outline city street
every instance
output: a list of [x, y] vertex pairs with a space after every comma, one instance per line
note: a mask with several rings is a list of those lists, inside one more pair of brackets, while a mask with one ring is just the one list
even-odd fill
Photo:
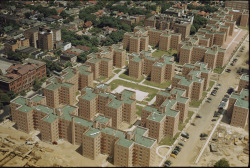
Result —
[[[194, 122], [197, 126], [189, 126], [187, 130], [185, 131], [189, 133], [189, 138], [187, 142], [183, 142], [184, 146], [181, 151], [176, 158], [177, 159], [171, 158], [167, 158], [173, 162], [172, 166], [195, 166], [194, 162], [206, 141], [201, 141], [199, 135], [202, 133], [206, 133], [209, 135], [215, 124], [215, 122], [212, 122], [214, 111], [218, 110], [218, 107], [223, 97], [226, 93], [227, 89], [232, 85], [235, 89], [238, 85], [240, 76], [236, 72], [238, 68], [249, 67], [245, 62], [248, 58], [249, 50], [249, 44], [246, 40], [242, 43], [246, 47], [243, 53], [241, 53], [241, 57], [237, 57], [238, 61], [236, 62], [235, 66], [228, 66], [232, 71], [229, 73], [225, 72], [219, 75], [214, 73], [210, 79], [215, 80], [222, 85], [215, 96], [210, 95], [206, 96], [212, 98], [211, 104], [206, 102], [201, 106], [198, 112], [202, 118], [194, 118]], [[239, 54], [237, 52], [235, 55]]]

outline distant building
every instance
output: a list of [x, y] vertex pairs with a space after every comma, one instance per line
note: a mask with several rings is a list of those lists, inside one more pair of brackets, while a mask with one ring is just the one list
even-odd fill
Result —
[[245, 9], [248, 10], [249, 8], [249, 2], [247, 1], [234, 1], [226, 0], [225, 3], [225, 7], [233, 8], [233, 9], [237, 10], [241, 10]]
[[14, 64], [7, 69], [6, 71], [7, 73], [3, 75], [0, 75], [0, 83], [1, 89], [8, 91], [13, 91], [16, 93], [29, 88], [33, 86], [33, 81], [34, 83], [35, 78], [41, 79], [44, 77], [46, 77], [46, 64], [43, 62], [37, 60], [29, 59], [29, 58], [23, 61], [25, 62], [22, 64]]
[[24, 47], [28, 47], [30, 46], [29, 39], [24, 38], [21, 38], [17, 39], [13, 39], [4, 44], [4, 49], [6, 53], [11, 52], [9, 51], [14, 51], [19, 48]]

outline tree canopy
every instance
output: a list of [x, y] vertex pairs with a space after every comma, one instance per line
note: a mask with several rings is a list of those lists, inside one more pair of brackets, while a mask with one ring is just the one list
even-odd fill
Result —
[[187, 7], [189, 9], [193, 9], [207, 12], [212, 13], [217, 11], [219, 9], [215, 7], [207, 4], [204, 6], [196, 6], [198, 7], [191, 5], [193, 4], [189, 4]]
[[215, 163], [214, 167], [230, 167], [230, 165], [228, 161], [224, 158], [221, 159]]

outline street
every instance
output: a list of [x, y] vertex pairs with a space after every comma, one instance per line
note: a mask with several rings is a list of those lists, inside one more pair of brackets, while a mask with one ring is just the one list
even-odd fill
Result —
[[[181, 151], [177, 156], [176, 159], [169, 157], [168, 160], [172, 161], [172, 166], [195, 166], [194, 162], [198, 155], [201, 149], [204, 145], [206, 141], [200, 141], [200, 133], [205, 133], [209, 135], [215, 124], [215, 123], [211, 121], [213, 118], [214, 111], [218, 110], [218, 106], [226, 92], [229, 87], [232, 86], [235, 88], [238, 86], [240, 76], [236, 72], [238, 68], [246, 68], [249, 66], [244, 62], [248, 59], [249, 51], [249, 43], [245, 40], [242, 44], [246, 46], [244, 52], [241, 52], [241, 57], [235, 57], [239, 59], [234, 66], [228, 66], [232, 71], [229, 73], [225, 72], [219, 75], [214, 73], [211, 78], [211, 79], [216, 81], [222, 85], [217, 92], [216, 96], [213, 96], [208, 93], [207, 97], [213, 98], [212, 99], [211, 103], [205, 102], [201, 107], [198, 112], [203, 118], [195, 118], [193, 122], [197, 125], [195, 126], [190, 125], [186, 131], [190, 136], [187, 142], [183, 142], [184, 146]], [[225, 120], [221, 122], [229, 122]], [[239, 54], [237, 52], [235, 55]]]

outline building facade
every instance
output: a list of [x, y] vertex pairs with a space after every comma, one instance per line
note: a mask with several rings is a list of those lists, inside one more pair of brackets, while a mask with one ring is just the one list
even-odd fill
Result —
[[14, 64], [11, 66], [6, 70], [6, 74], [0, 75], [0, 83], [1, 89], [5, 90], [6, 91], [14, 91], [15, 93], [20, 92], [23, 90], [25, 90], [33, 86], [34, 81], [36, 78], [40, 80], [45, 77], [46, 77], [46, 65], [44, 62], [27, 58], [27, 59], [23, 61], [23, 64]]

